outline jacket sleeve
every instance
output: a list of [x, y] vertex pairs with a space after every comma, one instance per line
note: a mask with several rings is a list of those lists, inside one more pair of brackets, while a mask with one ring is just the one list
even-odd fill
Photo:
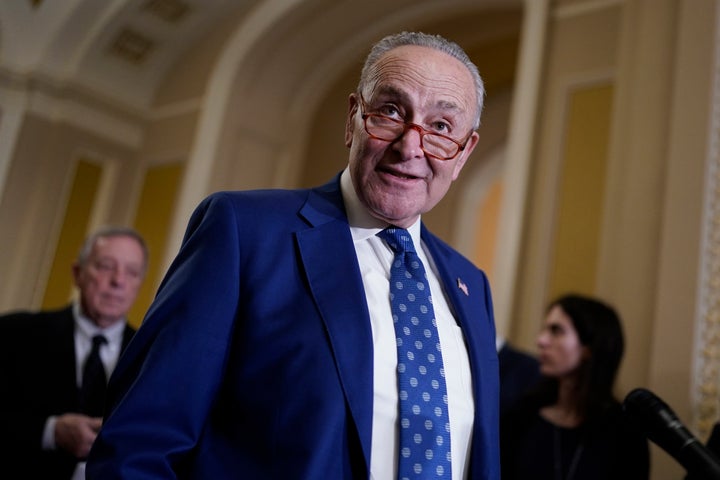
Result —
[[220, 386], [237, 311], [239, 286], [239, 233], [232, 203], [216, 195], [205, 200], [192, 215], [179, 253], [169, 270], [141, 326], [121, 358], [111, 378], [108, 393], [108, 411], [104, 424], [88, 459], [87, 478], [108, 480], [115, 479], [175, 478], [175, 468], [193, 451]]

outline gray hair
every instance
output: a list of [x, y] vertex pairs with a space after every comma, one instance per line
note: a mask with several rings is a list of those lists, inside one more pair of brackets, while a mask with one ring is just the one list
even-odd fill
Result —
[[477, 67], [470, 59], [464, 50], [457, 44], [438, 35], [433, 35], [420, 32], [401, 32], [383, 38], [373, 46], [365, 61], [358, 86], [358, 92], [362, 92], [368, 81], [372, 69], [380, 58], [392, 49], [408, 45], [422, 46], [432, 48], [445, 53], [462, 62], [472, 76], [475, 86], [477, 101], [477, 109], [473, 129], [479, 128], [485, 93], [484, 84]]
[[144, 260], [144, 270], [147, 269], [149, 254], [148, 248], [144, 239], [137, 231], [128, 227], [112, 226], [108, 226], [99, 229], [89, 235], [85, 240], [78, 254], [77, 261], [77, 265], [84, 266], [87, 264], [93, 248], [98, 239], [102, 238], [121, 237], [129, 237], [135, 239], [142, 249]]

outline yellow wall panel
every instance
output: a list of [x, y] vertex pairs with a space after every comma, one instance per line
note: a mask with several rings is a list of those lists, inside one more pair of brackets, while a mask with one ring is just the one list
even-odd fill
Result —
[[174, 208], [177, 191], [182, 177], [183, 169], [183, 163], [174, 163], [151, 167], [147, 171], [135, 219], [134, 226], [146, 240], [150, 254], [150, 262], [146, 278], [140, 291], [136, 302], [129, 314], [129, 323], [138, 327], [155, 295], [156, 288], [164, 274], [160, 269], [168, 231]]
[[603, 85], [575, 90], [570, 99], [559, 194], [555, 228], [554, 261], [550, 281], [550, 292], [551, 298], [568, 291], [593, 295], [595, 287], [603, 213], [610, 122], [613, 92], [611, 86]]
[[60, 307], [67, 304], [73, 291], [73, 282], [71, 268], [86, 234], [95, 199], [101, 179], [102, 171], [100, 166], [80, 159], [77, 165], [54, 258], [48, 279], [42, 305], [43, 309]]
[[488, 277], [491, 286], [493, 286], [494, 276], [494, 261], [496, 254], [500, 207], [503, 194], [503, 182], [499, 179], [491, 185], [479, 208], [479, 217], [474, 238], [476, 239], [474, 258], [476, 265], [484, 271]]

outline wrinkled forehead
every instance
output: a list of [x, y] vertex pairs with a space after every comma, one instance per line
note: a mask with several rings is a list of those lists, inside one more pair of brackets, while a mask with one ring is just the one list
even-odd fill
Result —
[[433, 48], [423, 46], [407, 45], [392, 49], [379, 58], [369, 71], [362, 92], [366, 100], [370, 101], [378, 96], [395, 97], [400, 100], [407, 100], [411, 97], [415, 97], [436, 103], [440, 107], [447, 107], [473, 113], [476, 105], [476, 93], [472, 76], [465, 65], [457, 59], [448, 54]]
[[126, 261], [146, 263], [145, 253], [141, 244], [134, 238], [130, 236], [118, 235], [113, 236], [106, 236], [97, 238], [91, 250], [90, 258], [107, 257], [115, 257]]

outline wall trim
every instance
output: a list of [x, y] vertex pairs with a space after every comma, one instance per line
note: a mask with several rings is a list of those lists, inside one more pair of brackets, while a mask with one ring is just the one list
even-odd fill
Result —
[[720, 1], [718, 1], [716, 11], [711, 103], [705, 179], [700, 257], [700, 274], [697, 304], [696, 323], [694, 379], [692, 402], [694, 428], [702, 438], [706, 437], [719, 417], [720, 369], [720, 287], [720, 221]]

